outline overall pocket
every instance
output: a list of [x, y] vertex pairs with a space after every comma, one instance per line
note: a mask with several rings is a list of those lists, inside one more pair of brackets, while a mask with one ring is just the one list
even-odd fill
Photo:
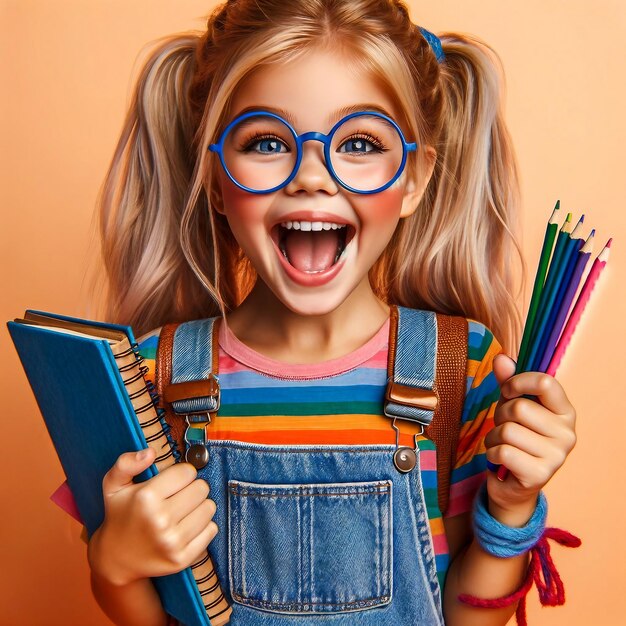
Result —
[[285, 613], [331, 613], [361, 610], [388, 604], [391, 600], [392, 578], [392, 484], [391, 480], [362, 482], [282, 485], [260, 484], [231, 480], [228, 484], [228, 548], [231, 593], [234, 601], [269, 611]]

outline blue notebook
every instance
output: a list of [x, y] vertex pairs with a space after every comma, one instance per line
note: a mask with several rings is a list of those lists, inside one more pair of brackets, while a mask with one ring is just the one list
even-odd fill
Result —
[[[153, 465], [135, 479], [136, 483], [158, 474], [157, 463], [171, 464], [173, 455], [178, 459], [180, 454], [172, 447], [165, 420], [155, 412], [153, 389], [145, 382], [140, 358], [136, 352], [136, 343], [130, 327], [94, 322], [37, 311], [27, 311], [22, 319], [7, 324], [10, 333], [44, 419], [89, 536], [100, 526], [104, 518], [102, 479], [121, 453], [147, 448], [146, 436], [154, 447], [155, 441], [160, 439], [160, 453]], [[210, 626], [209, 617], [191, 569], [187, 568], [179, 573], [152, 579], [166, 612], [187, 626]], [[143, 421], [142, 414], [160, 417]]]

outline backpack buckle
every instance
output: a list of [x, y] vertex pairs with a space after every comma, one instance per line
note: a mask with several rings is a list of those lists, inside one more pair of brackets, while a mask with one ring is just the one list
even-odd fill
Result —
[[423, 409], [429, 411], [434, 411], [437, 407], [439, 403], [439, 398], [435, 389], [425, 389], [399, 384], [390, 379], [387, 385], [385, 398], [388, 404], [390, 402], [395, 404]]
[[221, 392], [218, 377], [210, 373], [206, 379], [186, 381], [178, 383], [171, 383], [164, 389], [164, 400], [170, 404], [176, 414], [192, 417], [197, 416], [206, 416], [205, 421], [210, 421], [210, 415], [218, 411], [221, 403]]

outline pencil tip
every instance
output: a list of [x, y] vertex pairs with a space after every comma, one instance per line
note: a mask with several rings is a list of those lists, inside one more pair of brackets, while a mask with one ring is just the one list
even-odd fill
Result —
[[568, 213], [566, 218], [566, 222], [571, 222], [572, 217], [572, 213], [570, 213], [572, 212]]
[[559, 210], [560, 208], [560, 200], [557, 200], [555, 207], [555, 210]]
[[579, 224], [582, 224], [584, 221], [585, 216], [586, 215], [582, 214], [580, 219], [579, 220]]
[[606, 247], [610, 248], [612, 243], [613, 238], [611, 237], [608, 241], [606, 245]]
[[596, 228], [592, 229], [591, 234], [590, 232], [590, 237], [594, 237], [595, 235], [595, 229]]

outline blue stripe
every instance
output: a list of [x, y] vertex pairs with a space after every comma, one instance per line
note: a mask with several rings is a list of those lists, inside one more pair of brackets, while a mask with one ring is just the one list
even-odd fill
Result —
[[451, 477], [451, 484], [458, 483], [465, 479], [486, 471], [486, 454], [482, 453], [475, 456], [467, 463], [458, 468], [452, 470]]
[[426, 489], [430, 488], [433, 489], [437, 489], [437, 474], [435, 470], [422, 470], [421, 475], [423, 487]]
[[350, 402], [358, 401], [363, 402], [380, 402], [382, 411], [382, 403], [384, 398], [385, 388], [381, 386], [373, 386], [362, 385], [356, 386], [328, 387], [324, 386], [306, 387], [276, 387], [269, 389], [254, 388], [248, 389], [243, 388], [235, 389], [222, 388], [222, 401], [225, 405], [229, 403], [238, 404], [268, 404], [291, 403], [307, 403]]
[[327, 378], [301, 379], [287, 379], [272, 377], [251, 371], [242, 371], [218, 375], [220, 383], [223, 390], [227, 388], [254, 388], [255, 391], [290, 386], [301, 388], [309, 387], [313, 388], [326, 390], [330, 387], [336, 387], [366, 385], [386, 386], [387, 380], [386, 368], [374, 368], [360, 367], [336, 376]]
[[445, 571], [448, 567], [450, 561], [448, 552], [441, 554], [435, 555], [435, 559], [436, 567], [437, 571], [440, 572]]
[[480, 385], [467, 391], [462, 414], [461, 422], [464, 423], [468, 422], [470, 416], [474, 419], [477, 413], [487, 406], [477, 409], [488, 398], [493, 398], [495, 394], [499, 392], [499, 386], [495, 375], [492, 370], [483, 380]]

